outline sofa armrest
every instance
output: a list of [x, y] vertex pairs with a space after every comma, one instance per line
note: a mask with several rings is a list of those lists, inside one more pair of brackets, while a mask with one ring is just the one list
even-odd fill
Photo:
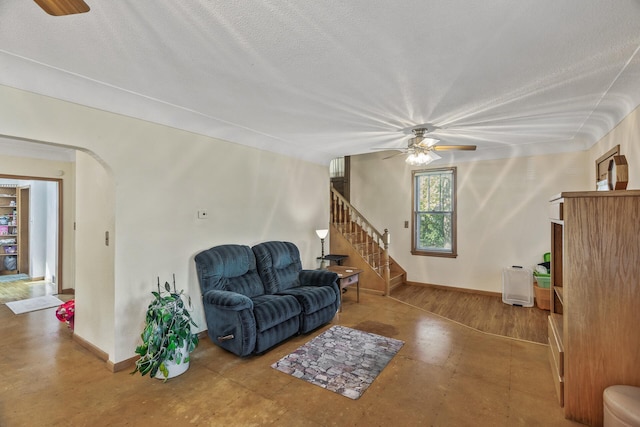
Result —
[[305, 286], [330, 286], [338, 281], [338, 275], [334, 272], [326, 270], [300, 270], [298, 278], [300, 285]]
[[253, 309], [253, 303], [250, 298], [242, 294], [230, 291], [216, 290], [208, 290], [203, 296], [203, 302], [208, 305], [224, 310], [239, 311], [246, 309]]

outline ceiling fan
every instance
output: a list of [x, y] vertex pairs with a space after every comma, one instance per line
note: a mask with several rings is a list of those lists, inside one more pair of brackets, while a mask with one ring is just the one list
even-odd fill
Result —
[[61, 16], [88, 12], [91, 8], [82, 0], [34, 0], [44, 11], [50, 15], [57, 16]]
[[[392, 150], [400, 151], [400, 153], [383, 158], [388, 159], [397, 155], [408, 154], [406, 162], [411, 165], [425, 165], [441, 158], [435, 151], [440, 151], [463, 150], [472, 151], [476, 150], [476, 145], [439, 145], [440, 140], [426, 136], [431, 132], [425, 125], [417, 128], [412, 129], [414, 136], [408, 140], [407, 148], [397, 148]], [[389, 148], [384, 149], [389, 151]]]

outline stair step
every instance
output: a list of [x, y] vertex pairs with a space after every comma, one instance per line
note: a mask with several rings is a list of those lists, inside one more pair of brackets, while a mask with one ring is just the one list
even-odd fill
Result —
[[405, 282], [404, 278], [404, 274], [400, 274], [402, 275], [395, 276], [390, 278], [390, 281], [391, 285], [402, 284]]

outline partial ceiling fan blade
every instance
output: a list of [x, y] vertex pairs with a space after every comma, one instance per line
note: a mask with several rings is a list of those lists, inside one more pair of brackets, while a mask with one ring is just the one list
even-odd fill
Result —
[[405, 155], [408, 153], [406, 152], [399, 152], [397, 153], [383, 158], [383, 160], [385, 160], [396, 157], [401, 155]]
[[369, 149], [372, 151], [396, 151], [407, 152], [407, 148], [402, 148], [398, 147], [394, 148], [388, 147], [374, 147]]
[[34, 0], [44, 11], [50, 15], [57, 16], [61, 16], [88, 12], [91, 8], [82, 0]]
[[429, 150], [427, 154], [427, 155], [431, 160], [432, 161], [438, 160], [442, 158], [442, 157], [437, 154], [432, 150]]
[[439, 151], [465, 150], [468, 151], [473, 151], [477, 150], [475, 145], [437, 145], [431, 148], [434, 150]]
[[440, 140], [438, 139], [427, 137], [421, 137], [418, 142], [414, 142], [415, 145], [422, 146], [428, 148], [430, 148], [434, 146], [440, 142]]

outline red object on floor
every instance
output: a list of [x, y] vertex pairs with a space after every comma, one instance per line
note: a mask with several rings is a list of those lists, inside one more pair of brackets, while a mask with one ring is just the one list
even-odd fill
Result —
[[56, 316], [61, 322], [65, 322], [73, 331], [74, 327], [75, 302], [76, 300], [72, 299], [59, 306], [56, 312]]

